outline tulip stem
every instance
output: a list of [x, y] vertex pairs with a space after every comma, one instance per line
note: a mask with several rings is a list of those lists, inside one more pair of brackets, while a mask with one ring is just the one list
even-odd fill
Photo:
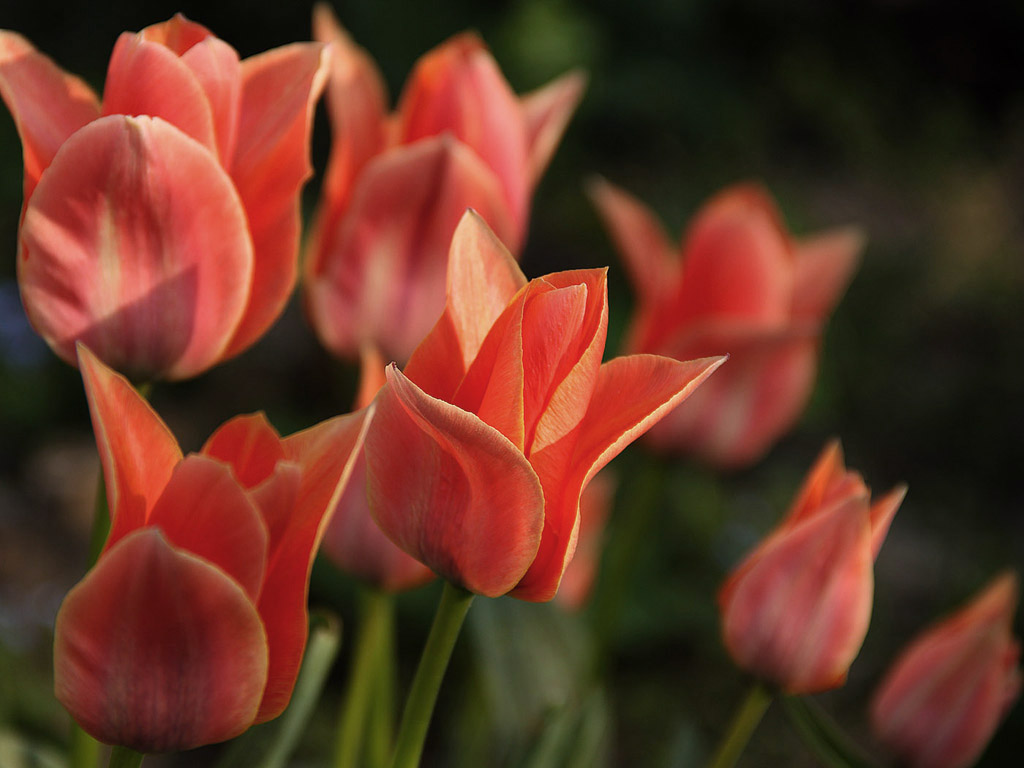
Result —
[[73, 719], [71, 725], [69, 765], [73, 768], [96, 768], [99, 762], [100, 750], [100, 743], [84, 731]]
[[391, 768], [418, 768], [435, 702], [457, 638], [474, 595], [466, 590], [446, 582], [438, 608], [405, 706]]
[[773, 695], [761, 682], [755, 682], [735, 715], [725, 736], [720, 743], [713, 760], [709, 764], [709, 768], [730, 768], [735, 765], [772, 701]]
[[394, 741], [394, 718], [396, 674], [394, 608], [388, 612], [388, 625], [384, 632], [384, 641], [378, 651], [377, 666], [364, 763], [367, 768], [386, 768]]
[[111, 751], [110, 755], [109, 768], [137, 768], [141, 765], [145, 755], [141, 753], [122, 746], [114, 746]]
[[384, 653], [389, 643], [387, 636], [393, 626], [394, 603], [390, 594], [368, 588], [363, 594], [357, 638], [352, 652], [349, 678], [338, 727], [334, 763], [334, 768], [354, 768], [360, 764], [360, 753], [367, 730], [367, 722], [377, 695], [377, 680], [380, 675]]

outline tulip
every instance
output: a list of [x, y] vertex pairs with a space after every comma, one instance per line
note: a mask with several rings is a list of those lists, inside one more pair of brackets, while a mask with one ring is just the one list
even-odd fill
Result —
[[[349, 479], [333, 512], [321, 546], [321, 551], [337, 567], [375, 589], [387, 592], [403, 591], [422, 585], [433, 578], [433, 573], [424, 565], [401, 550], [386, 537], [377, 525], [370, 512], [366, 494], [366, 461], [361, 451], [355, 458]], [[368, 407], [385, 381], [385, 363], [375, 349], [365, 348], [362, 357], [362, 375], [356, 405], [357, 409]]]
[[907, 488], [899, 486], [872, 504], [869, 491], [859, 474], [846, 470], [839, 441], [833, 441], [822, 452], [783, 522], [731, 573], [718, 595], [725, 645], [737, 666], [794, 694], [824, 691], [842, 685], [867, 632], [873, 599], [873, 563]]
[[18, 34], [0, 30], [0, 93], [12, 113], [21, 138], [25, 162], [24, 203], [19, 238], [18, 275], [23, 303], [31, 323], [58, 355], [74, 365], [76, 341], [86, 343], [103, 361], [139, 380], [188, 378], [251, 346], [280, 315], [296, 280], [300, 218], [298, 193], [311, 172], [308, 156], [312, 106], [327, 76], [322, 44], [290, 44], [241, 61], [234, 49], [201, 26], [177, 14], [172, 20], [119, 36], [111, 58], [102, 103], [83, 81], [65, 73]]
[[404, 371], [390, 364], [365, 445], [370, 509], [380, 527], [397, 545], [456, 586], [487, 597], [511, 593], [524, 600], [544, 601], [552, 599], [577, 542], [581, 491], [598, 470], [684, 398], [722, 362], [722, 358], [683, 362], [647, 355], [620, 358], [601, 364], [607, 325], [606, 271], [598, 269], [549, 274], [528, 283], [510, 254], [478, 215], [467, 211], [453, 238], [448, 266], [447, 303], [439, 320], [411, 357]]
[[583, 491], [580, 501], [580, 525], [577, 544], [573, 558], [564, 572], [557, 595], [558, 602], [570, 611], [580, 611], [585, 607], [592, 593], [603, 551], [605, 527], [611, 510], [616, 483], [611, 475], [603, 473], [593, 478]]
[[871, 722], [874, 733], [907, 766], [919, 768], [962, 768], [974, 764], [1021, 691], [1020, 644], [1012, 635], [1012, 622], [1018, 599], [1018, 582], [1015, 575], [1007, 572], [993, 581], [967, 605], [923, 633], [902, 652], [886, 675], [874, 697], [871, 709]]
[[342, 29], [327, 4], [315, 7], [314, 32], [316, 39], [330, 43], [333, 53], [326, 99], [332, 124], [333, 146], [305, 266], [305, 298], [308, 317], [322, 343], [335, 355], [352, 358], [369, 342], [391, 359], [405, 360], [434, 323], [444, 304], [447, 255], [453, 232], [467, 206], [474, 208], [516, 253], [525, 235], [531, 196], [585, 88], [583, 75], [574, 71], [521, 98], [515, 95], [481, 40], [471, 32], [455, 36], [419, 60], [393, 115], [388, 115], [385, 88], [376, 66]]
[[84, 729], [98, 740], [144, 752], [182, 750], [235, 737], [252, 725], [274, 718], [286, 707], [298, 673], [307, 635], [307, 594], [310, 571], [326, 513], [335, 502], [362, 442], [363, 415], [338, 417], [281, 440], [262, 415], [237, 417], [218, 428], [200, 452], [183, 457], [171, 432], [131, 385], [81, 345], [79, 356], [111, 505], [111, 531], [97, 564], [66, 597], [57, 616], [54, 651], [56, 696]]
[[650, 442], [660, 450], [690, 453], [722, 469], [755, 463], [791, 427], [806, 406], [815, 378], [822, 326], [850, 280], [862, 245], [862, 236], [854, 229], [838, 229], [797, 242], [785, 230], [781, 216], [766, 190], [751, 184], [736, 185], [718, 194], [697, 213], [677, 255], [653, 214], [635, 198], [602, 180], [591, 187], [592, 196], [622, 256], [638, 297], [638, 307], [627, 336], [628, 351], [662, 354], [681, 359], [728, 352], [730, 364], [688, 402], [650, 431]]

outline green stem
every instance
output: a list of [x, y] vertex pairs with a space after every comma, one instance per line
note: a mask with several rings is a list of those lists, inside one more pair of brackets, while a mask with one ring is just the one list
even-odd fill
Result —
[[366, 590], [363, 596], [357, 640], [352, 653], [349, 678], [338, 727], [334, 761], [334, 768], [356, 768], [359, 762], [363, 738], [367, 731], [366, 724], [375, 692], [375, 686], [379, 666], [378, 661], [387, 642], [387, 634], [392, 625], [393, 600], [391, 595], [375, 590]]
[[429, 724], [443, 677], [447, 668], [454, 645], [474, 595], [464, 589], [446, 583], [406, 704], [401, 723], [391, 768], [418, 768]]
[[389, 761], [394, 740], [394, 719], [395, 693], [397, 673], [396, 666], [394, 611], [390, 610], [387, 616], [388, 623], [384, 633], [384, 640], [378, 652], [377, 663], [377, 673], [375, 678], [367, 737], [366, 753], [364, 761], [366, 768], [386, 768]]
[[73, 768], [94, 768], [98, 765], [100, 752], [100, 743], [90, 736], [72, 719], [71, 726], [69, 757], [69, 765]]
[[123, 746], [114, 746], [111, 751], [110, 755], [109, 768], [137, 768], [141, 765], [145, 755]]
[[735, 765], [772, 701], [773, 695], [761, 682], [754, 682], [741, 706], [735, 715], [727, 733], [720, 743], [709, 768], [730, 768]]

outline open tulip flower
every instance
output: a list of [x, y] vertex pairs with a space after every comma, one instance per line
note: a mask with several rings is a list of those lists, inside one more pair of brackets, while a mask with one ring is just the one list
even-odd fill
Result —
[[447, 251], [457, 223], [467, 207], [475, 209], [504, 242], [516, 253], [526, 231], [530, 198], [581, 95], [585, 79], [573, 72], [520, 99], [513, 92], [481, 40], [471, 32], [458, 35], [424, 56], [417, 65], [393, 115], [389, 115], [383, 81], [372, 60], [344, 33], [326, 4], [315, 9], [314, 37], [331, 45], [333, 53], [327, 99], [332, 124], [333, 146], [318, 214], [309, 243], [305, 275], [305, 296], [308, 316], [323, 344], [335, 355], [354, 358], [367, 341], [378, 347], [388, 358], [405, 361], [444, 308]]
[[182, 750], [235, 737], [252, 725], [276, 717], [287, 706], [298, 672], [307, 636], [307, 595], [310, 570], [327, 512], [335, 502], [363, 438], [364, 414], [338, 417], [281, 440], [262, 415], [237, 417], [217, 429], [200, 452], [184, 457], [167, 427], [128, 382], [80, 345], [79, 365], [84, 379], [111, 504], [111, 532], [97, 564], [66, 597], [57, 616], [54, 645], [56, 695], [83, 728], [99, 740], [145, 752]]
[[438, 322], [411, 356], [404, 371], [390, 364], [365, 444], [370, 508], [383, 531], [403, 549], [455, 585], [488, 597], [507, 593], [532, 602], [551, 600], [573, 552], [578, 534], [581, 491], [598, 470], [696, 388], [722, 362], [722, 358], [682, 362], [646, 354], [602, 362], [607, 322], [606, 270], [600, 269], [555, 273], [527, 282], [514, 260], [479, 216], [467, 211], [453, 237], [448, 265], [447, 304]]
[[925, 632], [907, 647], [892, 666], [875, 695], [870, 715], [874, 734], [900, 759], [900, 764], [913, 768], [964, 768], [974, 764], [1021, 691], [1020, 644], [1012, 635], [1013, 616], [1018, 600], [1018, 582], [1015, 575], [1008, 572], [995, 580], [966, 606]]
[[838, 440], [825, 447], [783, 522], [735, 569], [718, 593], [724, 642], [736, 665], [790, 693], [814, 693], [842, 685], [867, 633], [873, 599], [873, 563], [907, 489], [902, 485], [872, 504], [868, 490], [858, 473], [846, 470]]
[[74, 364], [76, 341], [83, 341], [108, 364], [138, 380], [187, 378], [251, 346], [280, 314], [296, 281], [300, 227], [298, 192], [311, 171], [308, 155], [312, 106], [327, 75], [323, 44], [290, 44], [241, 61], [234, 49], [203, 27], [179, 15], [166, 22], [120, 36], [111, 56], [102, 103], [84, 82], [65, 73], [18, 34], [0, 30], [0, 93], [12, 113], [21, 138], [25, 165], [23, 214], [19, 236], [18, 276], [23, 302], [31, 323], [58, 355]]
[[594, 183], [591, 194], [623, 257], [638, 297], [638, 308], [628, 334], [628, 351], [662, 354], [680, 359], [729, 353], [730, 364], [684, 405], [650, 431], [649, 440], [661, 449], [691, 453], [718, 467], [746, 466], [759, 459], [801, 414], [814, 385], [821, 328], [851, 278], [863, 240], [855, 229], [840, 229], [798, 241], [788, 235], [776, 206], [764, 189], [752, 184], [737, 185], [720, 192], [697, 213], [680, 248], [672, 246], [653, 214], [641, 202], [605, 181]]

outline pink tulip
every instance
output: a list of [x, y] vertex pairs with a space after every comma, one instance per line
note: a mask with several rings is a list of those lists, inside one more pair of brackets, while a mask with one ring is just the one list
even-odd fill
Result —
[[18, 277], [25, 309], [34, 327], [60, 357], [74, 364], [76, 341], [86, 343], [105, 362], [139, 380], [188, 378], [251, 346], [279, 316], [296, 281], [300, 224], [298, 193], [311, 172], [308, 156], [312, 106], [327, 76], [322, 44], [292, 44], [240, 61], [236, 51], [201, 26], [178, 15], [171, 20], [119, 38], [111, 56], [102, 104], [83, 81], [65, 73], [18, 34], [0, 30], [0, 93], [14, 117], [22, 142], [25, 162], [24, 203], [19, 240]]
[[874, 734], [907, 766], [914, 768], [965, 768], [975, 763], [1021, 691], [1020, 644], [1012, 635], [1013, 616], [1018, 600], [1017, 576], [1007, 572], [992, 582], [967, 605], [923, 633], [902, 652], [886, 675], [874, 697], [871, 710], [871, 721]]
[[468, 211], [456, 231], [449, 256], [447, 302], [444, 313], [402, 370], [389, 365], [365, 446], [370, 508], [380, 528], [400, 547], [452, 583], [488, 597], [511, 593], [524, 600], [550, 601], [574, 552], [579, 529], [581, 492], [598, 470], [684, 398], [721, 363], [721, 358], [682, 362], [646, 355], [620, 358], [601, 364], [607, 324], [606, 271], [588, 270], [555, 273], [527, 282], [512, 257], [478, 215]]
[[575, 71], [520, 99], [514, 94], [481, 40], [471, 33], [459, 34], [420, 59], [400, 99], [396, 114], [389, 115], [384, 84], [371, 58], [348, 37], [327, 5], [319, 4], [314, 15], [315, 38], [331, 44], [333, 53], [327, 99], [333, 130], [333, 144], [320, 207], [310, 242], [305, 274], [307, 314], [322, 343], [335, 355], [353, 358], [367, 342], [377, 347], [390, 359], [406, 360], [443, 309], [447, 254], [453, 231], [467, 207], [474, 208], [516, 253], [526, 231], [530, 198], [584, 89], [584, 77]]
[[754, 184], [738, 185], [719, 193], [698, 212], [680, 247], [672, 246], [652, 213], [640, 201], [602, 180], [591, 188], [592, 196], [623, 257], [638, 297], [638, 307], [627, 337], [629, 351], [662, 354], [680, 359], [729, 353], [729, 365], [684, 406], [651, 430], [650, 442], [663, 450], [689, 452], [718, 467], [741, 467], [755, 462], [789, 429], [804, 410], [815, 379], [822, 326], [849, 282], [862, 246], [862, 236], [854, 229], [836, 230], [797, 242], [787, 233], [778, 210], [766, 191]]
[[841, 686], [867, 632], [873, 599], [873, 562], [907, 489], [901, 485], [871, 505], [869, 492], [859, 474], [846, 470], [838, 440], [825, 447], [784, 520], [731, 574], [718, 593], [724, 643], [737, 666], [792, 693], [811, 693]]
[[56, 696], [85, 730], [99, 740], [147, 752], [182, 750], [235, 737], [252, 725], [280, 715], [291, 697], [305, 646], [308, 620], [306, 604], [310, 571], [327, 513], [351, 471], [352, 457], [361, 449], [363, 414], [335, 418], [282, 440], [261, 414], [234, 418], [216, 430], [200, 453], [183, 456], [168, 428], [128, 382], [80, 345], [79, 362], [86, 387], [110, 501], [112, 529], [97, 564], [66, 597], [57, 616], [54, 650]]

